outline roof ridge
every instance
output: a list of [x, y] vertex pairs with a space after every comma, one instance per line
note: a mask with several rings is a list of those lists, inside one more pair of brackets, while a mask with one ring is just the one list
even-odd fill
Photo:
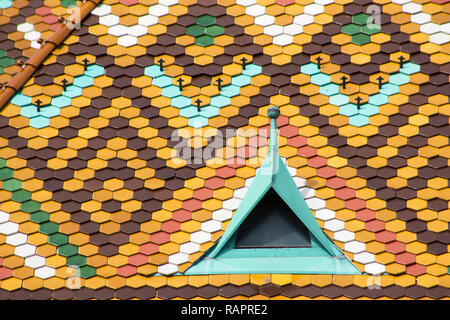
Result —
[[[24, 67], [15, 75], [11, 79], [0, 92], [0, 111], [3, 109], [16, 92], [20, 90], [24, 84], [28, 81], [43, 62], [53, 51], [57, 47], [65, 40], [74, 28], [67, 27], [66, 21], [64, 21], [60, 24], [60, 28], [54, 32], [28, 60], [24, 63]], [[80, 24], [102, 0], [85, 0], [80, 6]]]

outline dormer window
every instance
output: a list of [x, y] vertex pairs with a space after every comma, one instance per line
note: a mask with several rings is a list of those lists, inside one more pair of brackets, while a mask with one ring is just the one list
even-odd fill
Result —
[[300, 248], [311, 247], [311, 239], [309, 231], [306, 227], [272, 188], [265, 195], [252, 211], [244, 222], [240, 226], [237, 232], [234, 248], [240, 249], [249, 248]]
[[269, 153], [261, 166], [258, 170], [254, 179], [223, 235], [218, 242], [184, 273], [188, 275], [211, 274], [256, 274], [260, 273], [315, 274], [360, 274], [360, 272], [321, 229], [278, 153], [276, 119], [279, 115], [279, 108], [271, 107], [268, 114], [271, 119], [271, 129]]

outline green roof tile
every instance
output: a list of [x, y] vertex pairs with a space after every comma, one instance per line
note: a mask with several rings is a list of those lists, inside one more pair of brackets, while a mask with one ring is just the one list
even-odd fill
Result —
[[352, 36], [352, 42], [359, 45], [362, 45], [370, 42], [370, 36], [366, 34], [362, 33], [359, 33]]
[[87, 265], [80, 267], [80, 276], [83, 278], [90, 278], [96, 275], [96, 269], [93, 267]]
[[372, 25], [364, 25], [362, 28], [362, 32], [369, 35], [375, 34], [381, 31], [381, 26], [374, 24], [370, 24]]
[[66, 244], [64, 245], [63, 245], [58, 248], [58, 254], [66, 257], [70, 257], [76, 255], [78, 252], [78, 247], [74, 245], [70, 244]]
[[362, 13], [355, 15], [352, 18], [352, 22], [359, 25], [364, 25], [366, 24], [368, 19], [370, 16], [370, 15]]
[[361, 26], [354, 24], [348, 24], [342, 27], [342, 32], [349, 35], [353, 35], [358, 33], [361, 32]]
[[80, 266], [80, 267], [85, 265], [87, 261], [87, 258], [84, 256], [78, 254], [73, 256], [72, 256], [67, 259], [67, 265], [69, 265]]
[[67, 235], [59, 233], [56, 233], [49, 236], [49, 243], [59, 247], [60, 246], [67, 244], [69, 240], [69, 238]]
[[198, 17], [196, 21], [197, 23], [198, 24], [204, 26], [210, 26], [216, 23], [216, 18], [210, 15], [205, 15]]
[[49, 222], [42, 223], [39, 230], [43, 233], [48, 235], [57, 233], [59, 229], [59, 225], [53, 222], [49, 221]]
[[196, 39], [196, 44], [200, 46], [208, 46], [214, 44], [214, 38], [208, 35], [203, 35], [197, 38]]
[[0, 180], [6, 180], [12, 178], [14, 174], [14, 171], [12, 169], [5, 167], [0, 169]]
[[217, 36], [224, 34], [224, 28], [222, 26], [214, 25], [206, 28], [206, 33], [209, 35], [214, 37]]
[[31, 213], [36, 212], [40, 210], [40, 203], [33, 200], [29, 200], [21, 203], [21, 210], [26, 212]]
[[205, 28], [201, 26], [197, 25], [191, 25], [186, 28], [186, 33], [189, 35], [196, 37], [204, 34]]
[[0, 58], [0, 66], [6, 67], [10, 66], [14, 64], [14, 59], [13, 59], [9, 57], [5, 56], [5, 57]]
[[30, 215], [30, 220], [37, 223], [42, 223], [48, 221], [49, 221], [50, 215], [51, 214], [42, 211], [38, 211]]
[[12, 193], [12, 195], [11, 199], [14, 201], [21, 202], [25, 202], [31, 199], [32, 194], [31, 193], [31, 192], [24, 190], [17, 190]]

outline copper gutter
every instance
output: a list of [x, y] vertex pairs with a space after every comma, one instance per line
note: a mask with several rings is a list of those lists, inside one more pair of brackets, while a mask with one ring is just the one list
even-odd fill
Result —
[[[61, 24], [59, 29], [52, 34], [30, 58], [24, 63], [23, 67], [5, 86], [3, 90], [0, 90], [0, 112], [3, 108], [16, 92], [20, 90], [25, 83], [30, 79], [33, 74], [40, 66], [43, 62], [53, 51], [57, 47], [66, 39], [74, 28], [69, 27], [75, 21], [66, 21], [70, 24], [68, 28], [65, 20]], [[86, 0], [80, 7], [80, 17], [79, 22], [81, 23], [102, 0]]]

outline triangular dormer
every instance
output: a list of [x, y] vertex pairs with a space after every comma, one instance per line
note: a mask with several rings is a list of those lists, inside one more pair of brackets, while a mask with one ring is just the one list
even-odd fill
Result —
[[278, 139], [276, 121], [280, 113], [278, 108], [270, 107], [268, 113], [271, 125], [269, 153], [261, 166], [258, 170], [254, 179], [227, 228], [219, 241], [184, 273], [188, 275], [205, 274], [236, 274], [277, 273], [300, 274], [360, 274], [360, 272], [321, 229], [278, 153]]

